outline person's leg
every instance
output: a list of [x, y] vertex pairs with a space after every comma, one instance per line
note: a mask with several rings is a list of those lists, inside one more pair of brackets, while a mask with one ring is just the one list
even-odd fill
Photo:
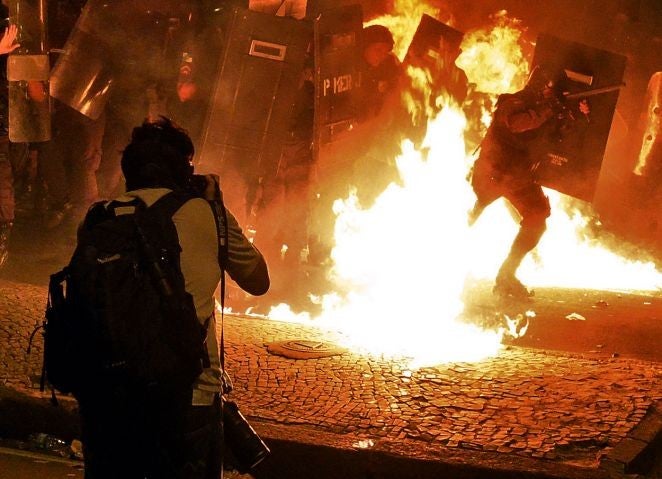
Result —
[[468, 213], [468, 223], [470, 227], [476, 222], [486, 208], [504, 193], [504, 189], [501, 183], [496, 179], [494, 171], [489, 160], [479, 158], [474, 164], [471, 172], [470, 181], [473, 189], [476, 196], [476, 200], [473, 207]]
[[[270, 269], [271, 286], [268, 293], [260, 299], [259, 304], [271, 303], [275, 304], [286, 300], [291, 285], [288, 280], [287, 271], [284, 260], [292, 245], [286, 243], [284, 233], [290, 225], [288, 222], [290, 206], [285, 203], [285, 189], [281, 178], [272, 176], [263, 178], [260, 188], [260, 199], [256, 208], [255, 225], [255, 241], [265, 258]], [[283, 249], [285, 244], [288, 249]]]
[[223, 463], [223, 452], [222, 448], [223, 438], [220, 397], [216, 399], [213, 404], [208, 406], [193, 406], [189, 405], [184, 415], [184, 436], [182, 451], [182, 460], [183, 464], [181, 478], [186, 479], [219, 479], [222, 473]]
[[60, 116], [56, 113], [54, 120], [57, 126], [54, 130], [53, 138], [41, 145], [39, 167], [46, 189], [46, 201], [47, 211], [44, 220], [44, 226], [48, 229], [52, 229], [61, 224], [67, 211], [70, 207], [70, 190], [65, 165], [65, 156], [67, 139], [65, 131], [59, 124]]
[[121, 158], [123, 150], [130, 140], [132, 128], [139, 124], [129, 124], [128, 120], [124, 118], [118, 118], [116, 113], [110, 109], [106, 119], [106, 125], [102, 145], [102, 151], [100, 164], [97, 173], [97, 180], [99, 187], [99, 193], [102, 198], [114, 198], [120, 194], [124, 188], [121, 167]]
[[66, 132], [68, 136], [68, 147], [69, 177], [73, 207], [73, 222], [77, 225], [91, 205], [99, 199], [99, 194], [96, 175], [101, 161], [101, 152], [103, 133], [105, 126], [105, 118], [103, 114], [98, 120], [92, 120], [76, 112], [71, 112], [70, 122]]
[[149, 468], [148, 479], [219, 479], [222, 471], [222, 446], [223, 438], [220, 399], [216, 399], [213, 404], [206, 406], [192, 406], [189, 393], [187, 404], [174, 400], [161, 409], [159, 414], [152, 414], [153, 419], [160, 421], [153, 425], [153, 430], [159, 432], [153, 436], [154, 451], [151, 455], [154, 459]]
[[550, 205], [540, 186], [533, 183], [525, 187], [508, 193], [504, 196], [515, 208], [522, 217], [519, 231], [512, 244], [508, 255], [504, 261], [497, 276], [495, 288], [496, 292], [517, 296], [530, 296], [531, 292], [522, 285], [516, 277], [517, 270], [526, 255], [536, 247], [546, 228], [546, 219], [550, 214]]
[[141, 447], [141, 440], [145, 435], [143, 411], [147, 409], [142, 402], [144, 398], [120, 389], [104, 388], [104, 390], [88, 391], [78, 397], [85, 468], [85, 479], [145, 479], [144, 452]]
[[288, 298], [292, 306], [306, 308], [309, 304], [308, 296], [313, 290], [314, 286], [311, 282], [311, 277], [307, 275], [302, 263], [308, 259], [301, 256], [303, 252], [309, 252], [308, 242], [310, 229], [309, 225], [310, 217], [310, 186], [311, 164], [302, 164], [296, 167], [291, 168], [287, 175], [285, 185], [285, 202], [287, 214], [285, 218], [285, 228], [283, 228], [283, 239], [289, 248], [284, 258], [284, 264], [291, 293]]
[[14, 199], [13, 172], [9, 154], [9, 143], [7, 137], [4, 142], [0, 138], [0, 267], [5, 263], [8, 257], [8, 253], [10, 234], [14, 219], [15, 202]]

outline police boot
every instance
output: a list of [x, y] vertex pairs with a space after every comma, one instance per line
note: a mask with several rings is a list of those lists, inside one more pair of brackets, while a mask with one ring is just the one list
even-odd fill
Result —
[[0, 225], [0, 268], [4, 265], [8, 257], [8, 253], [10, 234], [12, 226], [12, 222], [2, 222]]
[[509, 297], [514, 299], [525, 300], [534, 296], [535, 292], [526, 288], [516, 277], [514, 274], [502, 273], [500, 272], [497, 276], [493, 290], [493, 293], [502, 297]]
[[511, 250], [511, 253], [502, 265], [496, 278], [493, 293], [502, 297], [509, 297], [515, 299], [526, 299], [534, 296], [534, 291], [528, 289], [519, 281], [515, 275], [517, 269], [522, 260], [523, 254], [516, 250]]

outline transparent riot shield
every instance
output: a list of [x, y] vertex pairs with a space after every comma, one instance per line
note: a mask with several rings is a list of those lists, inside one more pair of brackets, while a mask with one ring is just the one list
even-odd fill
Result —
[[45, 21], [46, 15], [46, 0], [9, 0], [10, 21], [19, 27], [18, 41], [22, 46], [8, 57], [7, 72], [9, 87], [9, 140], [17, 143], [48, 141], [51, 137], [51, 123], [48, 79], [50, 70], [49, 63]]
[[[626, 62], [625, 56], [545, 34], [538, 36], [532, 67], [542, 65], [554, 74], [560, 84], [562, 95], [566, 100], [562, 103], [564, 110], [560, 112], [556, 122], [536, 146], [538, 165], [536, 172], [540, 184], [581, 200], [591, 202], [595, 193], [613, 117], [623, 79]], [[590, 111], [587, 115], [581, 113], [579, 103], [585, 101]]]
[[111, 46], [102, 36], [102, 22], [96, 18], [103, 10], [103, 0], [89, 0], [83, 9], [81, 14], [64, 46], [63, 51], [54, 66], [50, 79], [52, 96], [75, 110], [92, 119], [98, 119], [105, 107], [113, 80], [113, 73], [107, 61], [111, 56]]
[[637, 131], [640, 132], [640, 142], [634, 174], [648, 178], [650, 183], [662, 184], [662, 72], [657, 72], [651, 76], [648, 86], [645, 100]]
[[119, 79], [131, 82], [158, 75], [163, 63], [162, 52], [171, 6], [168, 2], [124, 0], [88, 0], [51, 73], [51, 96], [91, 119], [98, 119], [105, 107], [112, 89]]
[[325, 10], [314, 20], [315, 73], [314, 153], [317, 158], [321, 147], [334, 141], [336, 137], [351, 129], [356, 120], [357, 110], [356, 97], [360, 79], [360, 48], [358, 44], [362, 28], [362, 10], [359, 4]]

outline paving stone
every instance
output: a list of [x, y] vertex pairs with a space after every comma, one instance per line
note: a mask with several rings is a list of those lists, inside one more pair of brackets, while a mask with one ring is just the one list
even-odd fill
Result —
[[[558, 447], [580, 459], [595, 459], [596, 450], [612, 451], [646, 415], [650, 406], [662, 397], [662, 365], [626, 359], [593, 359], [511, 348], [477, 365], [461, 363], [413, 370], [404, 361], [354, 353], [343, 356], [296, 361], [269, 354], [264, 345], [274, 341], [301, 339], [329, 341], [326, 332], [300, 325], [225, 316], [226, 363], [236, 386], [232, 396], [252, 418], [313, 427], [330, 432], [396, 440], [407, 439], [441, 447], [458, 447], [553, 460], [559, 458]], [[0, 281], [0, 384], [32, 384], [30, 378], [40, 373], [42, 340], [36, 337], [32, 357], [26, 357], [27, 338], [42, 315], [41, 308], [24, 306], [42, 304], [46, 289]]]

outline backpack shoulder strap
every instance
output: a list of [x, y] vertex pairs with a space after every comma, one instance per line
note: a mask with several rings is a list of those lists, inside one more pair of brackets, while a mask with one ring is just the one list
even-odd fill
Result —
[[151, 214], [155, 213], [165, 218], [172, 218], [176, 211], [180, 209], [186, 202], [194, 198], [194, 196], [188, 193], [171, 191], [160, 198], [153, 204], [146, 209]]
[[106, 201], [100, 201], [93, 204], [89, 209], [83, 221], [82, 225], [83, 229], [89, 229], [111, 217], [106, 207], [107, 203]]
[[137, 197], [127, 202], [122, 202], [117, 200], [107, 201], [100, 201], [93, 204], [88, 211], [83, 222], [83, 229], [90, 229], [102, 222], [122, 214], [122, 209], [131, 209], [130, 213], [143, 210], [145, 207], [145, 203], [139, 198]]
[[[228, 234], [227, 227], [228, 221], [222, 197], [216, 200], [206, 200], [210, 207], [214, 218], [219, 245], [219, 266], [224, 269], [227, 263], [228, 253]], [[197, 197], [185, 192], [175, 192], [173, 191], [165, 195], [147, 209], [150, 213], [155, 212], [164, 218], [171, 219], [175, 212], [181, 208], [183, 204], [192, 199]]]

